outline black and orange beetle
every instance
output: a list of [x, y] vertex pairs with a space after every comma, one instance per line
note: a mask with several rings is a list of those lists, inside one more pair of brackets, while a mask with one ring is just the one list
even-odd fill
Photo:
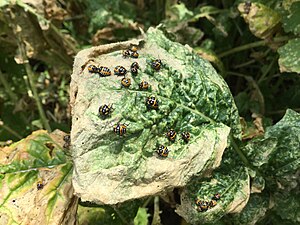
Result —
[[212, 200], [216, 200], [217, 201], [221, 199], [221, 195], [218, 193], [214, 194], [214, 196], [212, 198]]
[[113, 109], [112, 105], [107, 105], [105, 104], [100, 106], [98, 111], [100, 116], [101, 116], [105, 117], [110, 115], [113, 110]]
[[207, 201], [202, 200], [198, 199], [197, 198], [196, 202], [195, 202], [198, 207], [197, 208], [198, 211], [203, 212], [208, 210], [209, 206], [209, 202]]
[[185, 143], [188, 143], [190, 140], [190, 133], [185, 131], [186, 132], [182, 132], [181, 135], [181, 136]]
[[109, 68], [108, 67], [104, 67], [102, 66], [98, 68], [98, 72], [100, 76], [100, 77], [104, 77], [112, 75], [111, 74], [111, 72]]
[[161, 61], [160, 59], [155, 59], [157, 60], [153, 60], [151, 63], [151, 67], [157, 71], [159, 71], [161, 67], [162, 62]]
[[117, 124], [113, 129], [114, 133], [115, 133], [120, 136], [122, 136], [126, 133], [126, 129], [128, 125], [124, 124]]
[[169, 151], [167, 147], [163, 145], [160, 145], [156, 151], [157, 154], [161, 157], [167, 157], [169, 153]]
[[131, 84], [131, 79], [129, 78], [124, 78], [126, 77], [122, 78], [121, 82], [122, 86], [127, 87], [129, 87]]
[[139, 84], [139, 88], [142, 90], [147, 90], [149, 87], [149, 83], [147, 81], [143, 81]]
[[128, 50], [123, 50], [122, 53], [123, 57], [126, 58], [130, 56], [131, 54], [130, 50], [126, 49]]
[[166, 133], [166, 137], [169, 139], [167, 140], [174, 142], [176, 137], [176, 131], [172, 129], [171, 129]]
[[114, 69], [114, 74], [118, 76], [125, 76], [125, 75], [127, 72], [127, 70], [122, 66], [116, 66]]
[[137, 62], [133, 62], [131, 65], [131, 73], [136, 74], [138, 73], [139, 65]]
[[158, 109], [158, 105], [159, 101], [153, 96], [149, 97], [148, 97], [146, 101], [146, 105], [148, 109]]
[[88, 71], [91, 73], [98, 73], [99, 68], [97, 66], [93, 65], [89, 65], [88, 67]]
[[137, 51], [135, 52], [131, 52], [131, 57], [134, 58], [138, 58], [139, 57], [139, 53]]
[[43, 180], [39, 180], [37, 183], [37, 190], [42, 190], [44, 188], [44, 184]]

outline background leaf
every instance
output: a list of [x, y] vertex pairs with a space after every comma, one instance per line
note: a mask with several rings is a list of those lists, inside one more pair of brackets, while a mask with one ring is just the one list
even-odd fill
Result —
[[36, 131], [25, 139], [8, 147], [0, 149], [0, 179], [1, 183], [0, 188], [1, 195], [0, 202], [0, 223], [4, 225], [16, 223], [33, 224], [39, 223], [48, 224], [71, 224], [75, 222], [75, 217], [77, 206], [77, 197], [73, 196], [73, 188], [71, 182], [72, 164], [66, 157], [65, 153], [60, 146], [63, 132], [57, 132], [49, 135], [44, 131]]
[[284, 15], [282, 19], [283, 27], [286, 32], [292, 32], [296, 35], [300, 35], [300, 22], [299, 24], [300, 18], [299, 12], [300, 10], [300, 2], [298, 1], [296, 1], [291, 4], [284, 14]]
[[280, 56], [278, 61], [279, 63], [281, 73], [282, 72], [293, 72], [300, 73], [300, 38], [295, 38], [290, 40], [289, 39], [288, 43], [278, 49], [279, 56]]

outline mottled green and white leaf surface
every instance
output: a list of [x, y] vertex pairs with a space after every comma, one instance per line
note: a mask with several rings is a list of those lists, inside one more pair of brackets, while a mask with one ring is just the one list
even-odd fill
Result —
[[288, 43], [278, 49], [279, 57], [278, 64], [279, 62], [280, 71], [283, 72], [293, 72], [300, 73], [300, 38], [296, 38], [289, 40]]
[[[46, 131], [36, 131], [24, 139], [8, 147], [0, 149], [0, 225], [13, 224], [75, 224], [77, 205], [77, 198], [73, 196], [73, 188], [71, 183], [72, 167], [72, 163], [68, 161], [64, 151], [59, 143], [63, 140], [61, 132], [54, 134], [48, 135]], [[37, 182], [42, 182], [44, 186], [41, 190], [37, 190]]]
[[267, 211], [269, 208], [269, 202], [270, 200], [268, 195], [264, 194], [251, 194], [251, 195], [247, 204], [243, 210], [239, 213], [234, 214], [230, 215], [225, 219], [227, 219], [232, 223], [236, 225], [255, 225], [259, 221], [265, 216]]
[[275, 178], [280, 187], [285, 187], [294, 188], [299, 182], [298, 174], [300, 170], [300, 114], [292, 110], [288, 109], [284, 117], [277, 123], [273, 126], [267, 128], [264, 137], [255, 139], [247, 144], [243, 151], [251, 164], [259, 169], [264, 176], [271, 181]]
[[[188, 223], [197, 224], [215, 223], [216, 222], [225, 215], [229, 213], [238, 213], [246, 206], [250, 193], [250, 180], [247, 169], [244, 167], [239, 167], [237, 169], [225, 172], [215, 172], [211, 179], [204, 179], [194, 178], [186, 187], [181, 195], [181, 204], [177, 207], [176, 212], [185, 219]], [[196, 198], [201, 200], [210, 201], [212, 197], [215, 193], [219, 193], [221, 197], [216, 206], [204, 212], [198, 211], [195, 202]]]
[[[201, 175], [207, 170], [211, 171], [219, 165], [224, 150], [227, 144], [227, 138], [231, 127], [234, 135], [240, 137], [240, 129], [238, 113], [228, 86], [209, 63], [201, 58], [190, 48], [168, 40], [160, 30], [150, 29], [145, 36], [144, 40], [119, 43], [101, 46], [81, 51], [75, 58], [71, 84], [71, 102], [73, 118], [71, 136], [73, 155], [75, 166], [73, 180], [75, 191], [84, 201], [90, 201], [98, 203], [115, 204], [129, 200], [162, 193], [177, 187], [185, 186], [195, 174]], [[88, 72], [87, 66], [91, 64], [106, 66], [113, 70], [115, 66], [121, 65], [128, 69], [135, 60], [139, 63], [140, 69], [137, 76], [125, 75], [133, 81], [129, 88], [121, 88], [121, 78], [114, 75], [107, 77], [102, 77]], [[133, 44], [139, 44], [139, 59], [122, 58], [121, 49], [128, 48]], [[114, 110], [109, 118], [100, 118], [98, 114], [98, 107], [104, 104], [113, 104]], [[165, 159], [159, 158], [155, 152], [155, 148], [160, 144], [167, 146], [170, 151], [169, 156]], [[148, 110], [145, 101], [148, 96], [155, 96], [159, 102], [159, 110]], [[113, 132], [113, 127], [118, 123], [128, 124], [126, 134], [120, 137]], [[166, 132], [171, 128], [175, 129], [179, 136], [174, 143], [170, 143], [165, 136]], [[154, 71], [150, 65], [151, 59], [162, 59], [162, 69], [158, 72]], [[191, 140], [187, 145], [179, 138], [182, 131], [189, 131], [191, 135]], [[139, 84], [142, 80], [149, 81], [150, 87], [148, 91], [139, 91]]]
[[279, 13], [265, 5], [257, 2], [252, 2], [249, 7], [247, 4], [249, 3], [241, 3], [238, 5], [238, 9], [240, 12], [242, 17], [244, 18], [245, 22], [249, 24], [249, 28], [252, 33], [257, 37], [264, 39], [265, 39], [272, 36], [277, 30], [278, 26], [279, 26], [281, 21], [281, 17]]

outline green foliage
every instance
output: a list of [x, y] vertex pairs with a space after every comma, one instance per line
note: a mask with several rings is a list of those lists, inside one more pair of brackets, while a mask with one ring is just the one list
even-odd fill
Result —
[[[126, 95], [122, 96], [125, 104], [115, 110], [131, 122], [131, 132], [140, 131], [152, 125], [151, 121], [155, 119], [161, 122], [155, 129], [161, 133], [168, 125], [180, 129], [190, 128], [193, 136], [200, 137], [203, 130], [211, 129], [210, 120], [230, 126], [237, 138], [240, 132], [238, 117], [242, 116], [249, 127], [255, 127], [254, 117], [258, 115], [262, 120], [261, 126], [267, 131], [256, 138], [245, 130], [243, 136], [249, 139], [240, 142], [229, 141], [219, 169], [208, 174], [206, 179], [197, 176], [183, 191], [182, 216], [192, 221], [210, 221], [214, 224], [282, 224], [293, 225], [299, 223], [299, 146], [299, 115], [295, 112], [300, 110], [300, 54], [300, 32], [299, 19], [300, 2], [296, 0], [249, 1], [187, 1], [163, 0], [137, 1], [129, 0], [121, 1], [95, 0], [45, 1], [40, 5], [34, 2], [2, 0], [0, 4], [0, 123], [0, 187], [2, 195], [0, 224], [19, 222], [14, 218], [32, 218], [21, 215], [17, 209], [28, 210], [28, 201], [32, 206], [44, 198], [43, 207], [33, 212], [39, 215], [46, 215], [49, 222], [60, 214], [55, 211], [57, 206], [68, 209], [71, 197], [64, 194], [72, 192], [70, 184], [72, 165], [60, 145], [45, 133], [38, 133], [6, 148], [1, 147], [25, 137], [33, 131], [44, 127], [37, 106], [37, 100], [33, 96], [33, 86], [37, 88], [39, 100], [52, 129], [70, 130], [69, 85], [73, 57], [76, 51], [90, 46], [138, 37], [140, 28], [145, 30], [158, 24], [168, 37], [182, 44], [188, 44], [204, 59], [210, 61], [220, 74], [225, 78], [230, 90], [217, 74], [198, 70], [200, 64], [210, 68], [206, 62], [192, 53], [185, 58], [181, 47], [167, 48], [170, 43], [153, 38], [153, 43], [163, 43], [162, 47], [176, 58], [194, 65], [185, 70], [189, 76], [180, 85], [176, 85], [177, 80], [186, 73], [165, 65], [161, 78], [150, 73], [149, 67], [144, 76], [158, 83], [161, 106], [166, 112], [191, 100], [187, 108], [177, 108], [168, 120], [153, 112], [125, 114], [135, 108], [135, 103]], [[140, 202], [124, 211], [123, 208], [79, 206], [79, 223], [122, 224], [133, 221], [135, 215], [135, 224], [150, 224], [152, 202], [136, 211]], [[215, 191], [221, 191], [222, 198], [216, 207], [203, 213], [195, 210], [194, 197], [209, 198]], [[251, 193], [247, 206], [239, 213], [230, 214], [230, 204], [246, 198], [235, 198], [235, 194], [246, 197], [246, 191], [241, 189], [250, 179]], [[37, 191], [36, 185], [40, 178], [46, 176], [49, 169], [54, 179], [47, 180], [43, 190]], [[136, 140], [123, 145], [132, 152], [141, 144]], [[22, 64], [21, 48], [24, 44], [28, 64]], [[191, 112], [195, 123], [189, 123], [184, 114]], [[108, 162], [102, 156], [98, 166], [105, 168]], [[33, 74], [33, 85], [29, 83], [28, 74], [31, 70]], [[143, 102], [146, 95], [138, 95], [138, 100]], [[239, 112], [239, 116], [231, 96], [233, 95]], [[148, 132], [144, 139], [154, 138]], [[296, 111], [288, 110], [282, 120], [287, 107]], [[173, 122], [180, 117], [180, 123]], [[138, 76], [134, 82], [142, 80]], [[76, 205], [75, 197], [71, 202]], [[138, 157], [134, 162], [142, 161]], [[42, 218], [40, 223], [46, 223]], [[192, 111], [190, 105], [195, 106]]]
[[292, 32], [296, 35], [300, 35], [300, 23], [299, 25], [300, 17], [299, 13], [300, 9], [300, 3], [299, 1], [297, 2], [293, 2], [290, 6], [284, 13], [284, 15], [282, 21], [285, 32]]
[[294, 224], [300, 223], [300, 193], [297, 191], [291, 193], [279, 191], [275, 193], [274, 198], [275, 205], [273, 210], [282, 218], [280, 219], [292, 221]]
[[279, 60], [280, 71], [283, 72], [295, 72], [300, 73], [300, 38], [294, 38], [296, 39], [291, 39], [287, 44], [279, 48], [278, 51], [280, 57]]
[[277, 182], [280, 182], [281, 186], [290, 188], [295, 186], [297, 182], [295, 175], [299, 169], [300, 165], [299, 141], [300, 139], [300, 114], [288, 109], [283, 119], [273, 126], [268, 128], [264, 136], [264, 137], [252, 140], [245, 147], [243, 151], [253, 166], [258, 168], [266, 177], [268, 185], [271, 185], [275, 177]]
[[148, 220], [149, 214], [148, 215], [147, 210], [146, 208], [142, 208], [140, 207], [137, 213], [135, 218], [134, 219], [134, 225], [146, 225], [148, 224]]

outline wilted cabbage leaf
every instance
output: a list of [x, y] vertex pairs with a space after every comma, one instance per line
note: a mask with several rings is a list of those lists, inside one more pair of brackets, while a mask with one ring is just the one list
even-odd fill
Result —
[[[240, 137], [239, 117], [229, 88], [221, 77], [208, 62], [200, 58], [192, 49], [171, 41], [166, 38], [160, 30], [150, 29], [138, 47], [140, 56], [136, 59], [123, 57], [120, 50], [128, 48], [135, 42], [127, 42], [97, 47], [81, 51], [76, 57], [71, 85], [71, 101], [73, 117], [73, 122], [71, 136], [75, 166], [73, 183], [77, 194], [85, 201], [92, 201], [98, 203], [115, 204], [129, 200], [166, 192], [176, 187], [183, 187], [195, 173], [200, 175], [206, 171], [210, 171], [218, 166], [227, 143], [227, 138], [231, 127], [234, 135]], [[101, 77], [94, 73], [89, 73], [87, 68], [91, 65], [104, 66], [113, 71], [116, 66], [123, 65], [128, 71], [131, 64], [136, 61], [141, 65], [137, 75], [131, 75], [129, 71], [125, 77], [131, 78], [131, 86], [127, 88], [121, 86], [121, 78], [117, 76]], [[111, 115], [106, 118], [98, 115], [99, 105], [112, 105], [113, 109]], [[164, 158], [157, 155], [154, 151], [162, 144], [170, 150], [168, 157]], [[158, 100], [158, 110], [147, 108], [146, 100], [150, 95]], [[113, 129], [118, 123], [126, 125], [126, 133], [120, 137]], [[173, 129], [178, 133], [174, 142], [168, 141], [166, 134], [169, 129]], [[185, 144], [181, 137], [181, 133], [187, 131], [191, 133], [191, 141]], [[151, 62], [156, 59], [161, 59], [161, 69], [157, 71], [151, 67]], [[149, 82], [149, 90], [140, 90], [139, 85], [142, 80]]]
[[[197, 224], [214, 223], [216, 222], [225, 215], [229, 213], [239, 213], [247, 203], [250, 193], [250, 180], [247, 169], [244, 166], [230, 171], [224, 172], [219, 171], [214, 173], [211, 179], [204, 179], [194, 178], [187, 186], [184, 190], [181, 196], [181, 204], [177, 207], [176, 212], [188, 222], [192, 224]], [[206, 211], [199, 210], [196, 204], [197, 199], [204, 201], [210, 202], [217, 193], [222, 197], [218, 200], [216, 206], [210, 208]]]
[[46, 131], [36, 131], [24, 139], [10, 146], [0, 149], [0, 225], [11, 224], [75, 224], [77, 204], [77, 198], [73, 196], [73, 190], [71, 182], [72, 164], [67, 158], [59, 143], [59, 137], [62, 141], [62, 132], [55, 134], [48, 135]]
[[300, 38], [296, 38], [289, 40], [288, 43], [278, 49], [279, 57], [278, 63], [279, 63], [281, 73], [282, 72], [293, 72], [300, 73]]
[[278, 26], [280, 25], [281, 17], [279, 13], [263, 4], [257, 2], [253, 3], [249, 2], [251, 3], [245, 2], [247, 3], [241, 3], [238, 5], [238, 9], [240, 12], [242, 17], [244, 18], [245, 22], [249, 24], [249, 28], [252, 33], [257, 37], [264, 39], [265, 39], [272, 36], [277, 30]]

